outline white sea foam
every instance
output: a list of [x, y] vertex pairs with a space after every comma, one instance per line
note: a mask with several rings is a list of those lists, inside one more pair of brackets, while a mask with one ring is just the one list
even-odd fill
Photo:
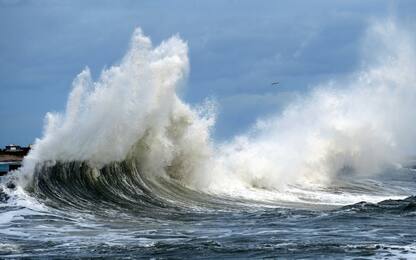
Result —
[[[316, 87], [313, 91], [289, 105], [283, 112], [271, 117], [259, 120], [250, 132], [222, 144], [213, 144], [210, 140], [210, 129], [214, 122], [214, 110], [210, 104], [193, 109], [178, 98], [175, 91], [183, 84], [189, 70], [186, 43], [176, 36], [153, 48], [151, 42], [138, 28], [133, 35], [130, 49], [120, 63], [104, 71], [95, 83], [92, 79], [88, 69], [84, 70], [74, 81], [65, 114], [47, 113], [44, 136], [36, 141], [33, 149], [24, 161], [23, 173], [28, 183], [37, 163], [58, 161], [87, 161], [94, 167], [99, 168], [110, 162], [121, 161], [131, 156], [138, 160], [142, 171], [149, 175], [169, 176], [181, 181], [186, 186], [212, 193], [243, 197], [255, 190], [264, 190], [290, 196], [291, 187], [327, 187], [343, 175], [369, 177], [381, 172], [406, 156], [415, 154], [416, 129], [414, 107], [416, 103], [416, 58], [414, 41], [411, 36], [391, 21], [376, 23], [369, 29], [363, 45], [363, 65], [357, 72], [342, 80], [334, 80]], [[259, 191], [259, 200], [264, 195]]]
[[37, 164], [45, 162], [52, 163], [56, 161], [87, 161], [94, 167], [100, 168], [107, 163], [124, 160], [137, 144], [141, 150], [136, 155], [140, 162], [143, 171], [149, 174], [163, 174], [169, 166], [171, 171], [178, 178], [188, 180], [203, 168], [202, 162], [206, 162], [209, 155], [209, 127], [214, 123], [209, 111], [201, 107], [193, 110], [187, 105], [180, 101], [175, 92], [182, 84], [187, 75], [189, 68], [186, 43], [175, 36], [153, 48], [150, 39], [142, 34], [141, 30], [137, 29], [132, 37], [130, 49], [120, 63], [104, 71], [95, 83], [91, 78], [90, 71], [86, 69], [78, 75], [73, 84], [73, 88], [69, 96], [65, 113], [47, 113], [44, 136], [36, 141], [31, 152], [25, 159], [22, 171], [29, 181]]
[[363, 51], [365, 64], [359, 71], [345, 79], [330, 82], [316, 87], [311, 93], [299, 99], [286, 108], [281, 114], [265, 119], [259, 120], [250, 133], [240, 136], [218, 148], [219, 167], [228, 180], [221, 189], [235, 185], [240, 185], [285, 191], [291, 185], [327, 187], [343, 175], [350, 175], [358, 178], [372, 176], [394, 166], [396, 162], [415, 153], [416, 129], [414, 107], [416, 103], [416, 59], [414, 40], [404, 31], [400, 30], [393, 21], [375, 24], [368, 30]]

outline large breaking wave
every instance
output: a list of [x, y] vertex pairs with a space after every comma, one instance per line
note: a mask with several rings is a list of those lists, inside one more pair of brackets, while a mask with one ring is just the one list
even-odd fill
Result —
[[285, 201], [344, 204], [364, 200], [371, 201], [383, 199], [391, 189], [374, 186], [374, 182], [359, 182], [387, 172], [396, 172], [403, 160], [415, 154], [416, 129], [414, 107], [416, 103], [416, 58], [414, 42], [410, 35], [396, 26], [393, 21], [374, 24], [368, 31], [363, 50], [363, 61], [371, 61], [350, 77], [316, 86], [308, 95], [301, 97], [275, 116], [260, 120], [248, 133], [221, 144], [211, 141], [210, 133], [215, 121], [215, 107], [211, 102], [195, 107], [184, 103], [175, 92], [185, 83], [189, 69], [186, 43], [176, 36], [154, 47], [149, 39], [138, 29], [134, 32], [129, 50], [119, 64], [103, 71], [98, 80], [94, 82], [87, 68], [74, 79], [65, 113], [47, 113], [43, 138], [37, 139], [19, 174], [19, 183], [28, 190], [43, 198], [77, 207], [92, 206], [94, 202], [115, 203], [123, 207], [140, 204], [144, 205], [185, 204], [203, 201], [209, 197], [234, 197], [267, 201]]

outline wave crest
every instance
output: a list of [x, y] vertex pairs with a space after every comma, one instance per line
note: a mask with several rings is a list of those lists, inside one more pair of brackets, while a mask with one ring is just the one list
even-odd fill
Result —
[[[153, 48], [150, 40], [138, 28], [133, 35], [130, 49], [119, 64], [104, 71], [95, 83], [87, 68], [74, 81], [65, 113], [48, 113], [43, 137], [37, 140], [33, 149], [24, 161], [22, 182], [37, 189], [46, 174], [64, 174], [54, 170], [56, 166], [63, 171], [86, 165], [90, 168], [106, 172], [116, 166], [126, 168], [111, 177], [123, 179], [129, 169], [142, 179], [166, 178], [198, 191], [248, 198], [263, 199], [252, 195], [258, 191], [274, 192], [276, 197], [283, 197], [295, 189], [319, 190], [323, 187], [329, 187], [340, 178], [351, 175], [354, 180], [369, 177], [395, 167], [400, 160], [415, 153], [416, 136], [414, 106], [416, 102], [416, 55], [412, 38], [392, 22], [374, 25], [369, 31], [366, 43], [377, 41], [384, 48], [375, 48], [377, 53], [369, 49], [364, 52], [374, 61], [346, 79], [335, 81], [317, 87], [309, 94], [295, 101], [281, 113], [259, 121], [250, 132], [223, 144], [212, 144], [210, 140], [210, 130], [214, 123], [215, 107], [209, 103], [198, 108], [192, 108], [178, 98], [175, 91], [183, 84], [189, 70], [186, 44], [176, 36]], [[134, 162], [133, 166], [121, 166], [128, 162]]]

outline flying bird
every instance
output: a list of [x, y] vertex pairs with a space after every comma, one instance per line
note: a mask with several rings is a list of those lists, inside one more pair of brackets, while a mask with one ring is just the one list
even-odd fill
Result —
[[272, 82], [271, 85], [278, 85], [280, 83], [278, 82]]

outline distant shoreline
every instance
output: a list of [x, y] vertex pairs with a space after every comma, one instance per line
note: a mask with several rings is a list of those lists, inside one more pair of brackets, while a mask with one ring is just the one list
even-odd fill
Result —
[[11, 144], [10, 145], [6, 145], [4, 149], [0, 149], [0, 176], [6, 175], [10, 171], [18, 169], [22, 164], [23, 159], [29, 152], [31, 148], [31, 145], [27, 146], [27, 147]]

